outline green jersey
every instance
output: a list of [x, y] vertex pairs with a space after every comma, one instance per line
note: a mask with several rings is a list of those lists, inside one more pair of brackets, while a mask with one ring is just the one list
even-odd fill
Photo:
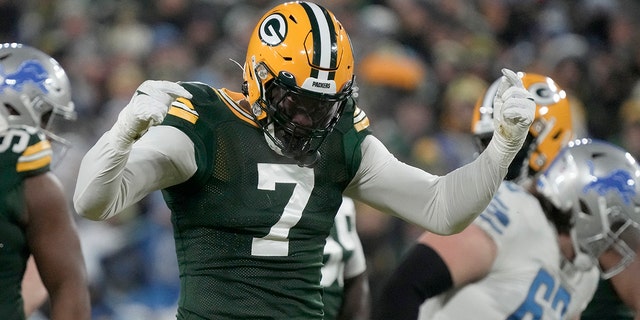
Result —
[[27, 261], [30, 254], [25, 233], [24, 216], [25, 204], [23, 192], [23, 182], [25, 178], [48, 172], [51, 159], [51, 146], [41, 131], [30, 127], [11, 127], [0, 134], [0, 169], [2, 173], [0, 181], [0, 297], [0, 314], [4, 320], [25, 319], [21, 291], [21, 284]]
[[324, 245], [334, 222], [334, 217], [342, 201], [342, 193], [354, 176], [361, 161], [360, 144], [369, 133], [366, 116], [350, 101], [336, 126], [320, 149], [321, 158], [313, 168], [299, 167], [294, 160], [276, 154], [266, 143], [263, 131], [255, 125], [253, 118], [234, 102], [240, 96], [223, 89], [217, 90], [200, 83], [182, 83], [194, 95], [190, 101], [182, 98], [173, 103], [163, 124], [176, 127], [190, 137], [194, 145], [197, 169], [194, 175], [186, 182], [163, 190], [164, 198], [171, 210], [181, 282], [178, 319], [323, 319], [321, 272]]
[[601, 279], [598, 285], [598, 287], [591, 301], [581, 315], [580, 319], [587, 320], [591, 319], [596, 320], [604, 319], [629, 320], [634, 319], [634, 313], [629, 307], [625, 305], [614, 290], [610, 281]]

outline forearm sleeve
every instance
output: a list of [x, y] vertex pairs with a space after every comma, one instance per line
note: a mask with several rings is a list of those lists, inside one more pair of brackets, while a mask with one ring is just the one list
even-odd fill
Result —
[[175, 128], [167, 126], [152, 127], [139, 141], [134, 144], [130, 152], [123, 152], [115, 150], [109, 143], [109, 132], [105, 133], [84, 157], [81, 163], [74, 195], [74, 206], [78, 214], [92, 220], [102, 220], [110, 218], [141, 199], [151, 192], [186, 181], [196, 170], [195, 158], [193, 144], [184, 133]]
[[443, 176], [433, 175], [399, 161], [374, 137], [368, 136], [363, 142], [362, 148], [363, 156], [361, 165], [354, 179], [345, 191], [346, 195], [366, 203], [379, 210], [392, 214], [437, 234], [451, 234], [459, 232], [467, 226], [486, 208], [507, 172], [508, 163], [504, 166], [509, 159], [494, 150], [482, 152], [474, 161]]
[[419, 309], [425, 300], [444, 292], [454, 286], [448, 267], [436, 251], [430, 247], [423, 244], [416, 244], [409, 252], [405, 258], [384, 285], [379, 301], [374, 306], [374, 319], [414, 320], [418, 318]]

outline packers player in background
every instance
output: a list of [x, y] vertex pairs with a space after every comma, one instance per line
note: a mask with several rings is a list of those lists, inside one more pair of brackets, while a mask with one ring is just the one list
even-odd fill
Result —
[[324, 320], [339, 319], [366, 320], [370, 319], [370, 293], [368, 279], [366, 272], [366, 261], [362, 245], [356, 229], [355, 221], [356, 217], [356, 208], [353, 200], [347, 197], [343, 197], [343, 202], [336, 215], [335, 222], [325, 245], [323, 262], [321, 283], [323, 290]]
[[[0, 157], [0, 234], [0, 309], [0, 315], [7, 320], [22, 320], [26, 318], [25, 310], [31, 312], [47, 298], [41, 294], [41, 283], [46, 289], [50, 302], [50, 319], [90, 319], [90, 305], [87, 278], [82, 251], [73, 218], [60, 182], [50, 171], [52, 156], [51, 140], [58, 139], [47, 127], [59, 117], [71, 119], [75, 114], [70, 92], [69, 81], [63, 69], [53, 58], [34, 48], [14, 43], [0, 44]], [[36, 264], [25, 274], [30, 257]]]
[[73, 203], [79, 215], [94, 220], [109, 219], [155, 190], [161, 190], [171, 211], [181, 283], [177, 319], [323, 319], [321, 275], [323, 248], [344, 195], [440, 234], [451, 234], [462, 230], [486, 207], [507, 171], [508, 166], [523, 142], [533, 117], [535, 104], [513, 71], [505, 69], [496, 100], [496, 126], [500, 129], [484, 152], [473, 162], [445, 176], [436, 176], [398, 161], [368, 129], [368, 117], [356, 106], [354, 94], [354, 56], [347, 32], [330, 11], [312, 2], [289, 2], [276, 5], [260, 19], [250, 37], [247, 51], [242, 92], [214, 88], [202, 83], [149, 80], [141, 84], [110, 130], [103, 135], [82, 159]]
[[[423, 234], [385, 286], [380, 307], [375, 313], [376, 319], [384, 319], [390, 315], [397, 319], [577, 319], [592, 297], [600, 275], [606, 279], [615, 276], [627, 265], [633, 243], [619, 235], [635, 236], [638, 232], [639, 211], [636, 206], [640, 197], [637, 193], [640, 176], [637, 164], [629, 159], [624, 151], [606, 143], [583, 140], [572, 141], [573, 133], [570, 106], [564, 91], [549, 77], [525, 72], [521, 78], [537, 102], [536, 115], [524, 146], [512, 164], [506, 178], [488, 208], [464, 231], [449, 238], [427, 233]], [[491, 99], [496, 87], [495, 82], [476, 105], [472, 130], [482, 148], [493, 133]], [[604, 263], [606, 254], [618, 256], [613, 263]], [[568, 143], [573, 147], [562, 149]], [[626, 179], [615, 180], [619, 176]]]

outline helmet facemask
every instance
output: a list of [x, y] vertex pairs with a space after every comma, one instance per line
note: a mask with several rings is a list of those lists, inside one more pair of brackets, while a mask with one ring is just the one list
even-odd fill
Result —
[[640, 243], [640, 168], [634, 159], [625, 151], [609, 143], [584, 139], [571, 141], [550, 166], [537, 177], [536, 190], [559, 210], [570, 212], [571, 238], [575, 254], [572, 264], [584, 271], [598, 265], [603, 279], [611, 278], [626, 268], [634, 259]]
[[[261, 115], [264, 111], [267, 117], [256, 117], [257, 121], [263, 130], [269, 144], [277, 153], [296, 160], [300, 166], [312, 167], [320, 158], [318, 150], [339, 119], [344, 109], [345, 104], [352, 91], [351, 82], [337, 94], [329, 94], [317, 93], [302, 89], [297, 86], [295, 76], [287, 71], [282, 71], [276, 76], [263, 64], [258, 64], [255, 70], [256, 77], [270, 79], [260, 84], [262, 95], [252, 107], [254, 115]], [[268, 73], [269, 77], [263, 75]]]
[[72, 142], [65, 138], [65, 133], [69, 134], [69, 130], [74, 127], [70, 126], [72, 122], [76, 121], [77, 115], [75, 111], [69, 112], [60, 108], [55, 107], [42, 115], [41, 120], [41, 127], [47, 137], [51, 142], [53, 154], [52, 159], [52, 167], [56, 167], [66, 154], [68, 150], [72, 147]]
[[[605, 197], [599, 197], [598, 202], [601, 214], [594, 216], [590, 213], [581, 212], [590, 210], [584, 206], [577, 215], [577, 219], [587, 219], [582, 224], [587, 225], [589, 219], [601, 219], [598, 222], [601, 228], [601, 232], [595, 234], [591, 234], [585, 230], [581, 230], [579, 222], [571, 234], [575, 249], [584, 253], [591, 257], [592, 263], [600, 268], [602, 279], [608, 279], [616, 275], [626, 268], [635, 259], [636, 255], [635, 251], [640, 237], [640, 225], [632, 219], [628, 219], [619, 206], [615, 205], [609, 206]], [[605, 254], [610, 255], [615, 262], [608, 266], [604, 266], [598, 262], [598, 258]]]

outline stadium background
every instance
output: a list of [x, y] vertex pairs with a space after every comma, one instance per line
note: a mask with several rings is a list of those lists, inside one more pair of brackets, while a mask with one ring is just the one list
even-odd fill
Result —
[[[581, 135], [604, 139], [623, 146], [640, 157], [640, 4], [632, 0], [373, 0], [317, 1], [333, 11], [350, 33], [356, 56], [356, 71], [360, 105], [370, 117], [373, 130], [398, 158], [441, 175], [473, 159], [476, 150], [469, 131], [472, 106], [488, 84], [498, 77], [502, 67], [549, 75], [569, 93], [577, 119], [575, 124]], [[244, 64], [247, 39], [259, 17], [273, 5], [273, 1], [199, 0], [116, 1], [106, 0], [0, 0], [0, 42], [21, 42], [38, 48], [55, 57], [64, 67], [70, 77], [79, 120], [65, 135], [75, 144], [55, 171], [63, 179], [68, 195], [72, 195], [79, 162], [83, 154], [113, 122], [136, 88], [144, 79], [193, 80], [239, 91], [243, 75], [236, 62]], [[154, 194], [124, 214], [105, 223], [77, 219], [91, 282], [94, 319], [174, 319], [178, 285], [169, 214], [158, 193]], [[358, 209], [358, 229], [367, 256], [373, 301], [382, 282], [420, 230], [361, 205]], [[46, 308], [31, 319], [46, 319]]]

